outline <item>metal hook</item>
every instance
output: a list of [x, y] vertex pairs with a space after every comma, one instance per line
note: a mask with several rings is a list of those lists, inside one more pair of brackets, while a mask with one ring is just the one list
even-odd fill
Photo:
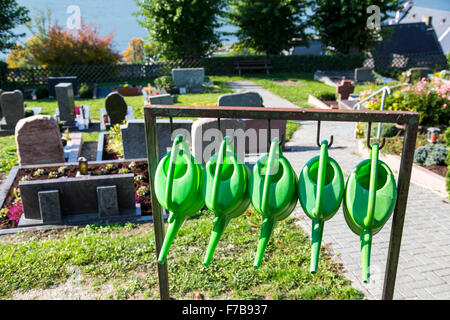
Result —
[[[372, 149], [371, 143], [370, 142], [371, 126], [371, 122], [368, 122], [368, 128], [367, 137], [367, 141], [366, 143], [368, 148], [371, 149]], [[379, 147], [379, 151], [380, 150], [384, 147], [385, 143], [385, 138], [384, 136], [381, 144]]]
[[[321, 148], [320, 133], [320, 125], [321, 121], [319, 119], [317, 129], [317, 135], [316, 142], [319, 148], [320, 146]], [[330, 140], [328, 144], [328, 149], [333, 143], [333, 135], [331, 135], [330, 138]]]

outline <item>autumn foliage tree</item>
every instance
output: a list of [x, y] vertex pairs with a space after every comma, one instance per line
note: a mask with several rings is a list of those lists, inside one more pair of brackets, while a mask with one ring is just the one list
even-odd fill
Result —
[[82, 23], [81, 28], [75, 31], [74, 33], [61, 27], [55, 22], [49, 29], [47, 34], [39, 34], [29, 39], [26, 44], [26, 50], [33, 61], [38, 64], [45, 66], [89, 65], [107, 65], [116, 64], [121, 61], [122, 57], [119, 53], [113, 50], [111, 41], [114, 34], [112, 33], [104, 37], [99, 36], [97, 28], [94, 25]]

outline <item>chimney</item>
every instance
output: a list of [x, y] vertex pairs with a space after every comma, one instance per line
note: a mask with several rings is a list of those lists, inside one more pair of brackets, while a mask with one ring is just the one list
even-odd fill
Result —
[[422, 22], [424, 22], [425, 23], [427, 27], [431, 27], [432, 19], [432, 17], [430, 16], [423, 16], [422, 18]]

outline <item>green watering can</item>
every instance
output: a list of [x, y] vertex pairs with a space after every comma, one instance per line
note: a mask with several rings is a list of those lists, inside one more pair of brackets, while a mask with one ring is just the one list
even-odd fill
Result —
[[383, 226], [390, 217], [395, 207], [397, 195], [397, 190], [394, 176], [390, 169], [383, 161], [379, 160], [379, 150], [384, 144], [380, 147], [376, 142], [372, 144], [370, 158], [360, 162], [352, 172], [347, 181], [346, 185], [343, 209], [345, 219], [348, 225], [353, 232], [360, 236], [361, 242], [362, 266], [362, 278], [365, 283], [369, 282], [370, 272], [370, 255], [372, 239], [373, 235], [380, 231]]
[[206, 254], [203, 263], [206, 267], [209, 265], [213, 257], [214, 252], [222, 235], [230, 220], [239, 216], [247, 209], [250, 203], [249, 192], [249, 186], [250, 169], [244, 164], [240, 162], [234, 151], [231, 138], [227, 136], [222, 141], [219, 152], [212, 156], [207, 163], [204, 170], [204, 178], [202, 188], [202, 193], [207, 207], [215, 213], [214, 225]]
[[318, 262], [323, 232], [324, 222], [332, 218], [340, 207], [344, 192], [344, 179], [342, 171], [338, 163], [332, 158], [328, 156], [328, 148], [332, 143], [332, 136], [330, 145], [327, 140], [323, 140], [320, 145], [321, 150], [320, 155], [309, 160], [302, 170], [299, 177], [298, 192], [300, 203], [307, 216], [312, 219], [311, 256], [310, 272], [314, 274], [317, 272]]
[[183, 135], [178, 135], [173, 142], [172, 150], [165, 155], [160, 161], [155, 174], [155, 190], [156, 196], [160, 204], [171, 213], [168, 220], [169, 225], [158, 260], [160, 264], [164, 263], [171, 245], [179, 229], [187, 217], [195, 214], [205, 205], [201, 193], [201, 189], [203, 169], [202, 165], [197, 163], [194, 157], [190, 154], [188, 145], [184, 140]]
[[276, 222], [286, 218], [292, 213], [297, 203], [297, 177], [292, 167], [287, 159], [283, 156], [279, 139], [275, 138], [272, 142], [270, 148], [270, 152], [259, 159], [253, 168], [250, 185], [250, 194], [252, 205], [263, 217], [262, 227], [257, 250], [253, 266], [257, 270], [261, 265], [264, 253]]

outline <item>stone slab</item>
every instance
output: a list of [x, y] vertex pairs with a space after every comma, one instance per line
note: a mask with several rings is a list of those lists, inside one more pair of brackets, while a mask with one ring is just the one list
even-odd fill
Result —
[[369, 82], [374, 80], [374, 77], [372, 71], [374, 69], [364, 67], [362, 68], [355, 68], [355, 72], [354, 76], [355, 82]]
[[172, 96], [169, 94], [159, 94], [161, 95], [149, 96], [150, 104], [153, 105], [173, 105], [173, 96]]
[[59, 222], [62, 220], [60, 199], [58, 190], [46, 190], [38, 192], [38, 198], [41, 217], [42, 222], [45, 223]]
[[97, 187], [98, 210], [100, 217], [116, 216], [119, 215], [119, 208], [117, 196], [117, 188], [115, 184], [111, 186], [101, 186]]
[[14, 91], [5, 91], [1, 93], [0, 99], [1, 111], [3, 118], [1, 123], [0, 128], [4, 130], [14, 130], [19, 120], [25, 118], [25, 112], [23, 94], [19, 89]]
[[237, 93], [221, 95], [218, 99], [217, 106], [236, 106], [257, 107], [261, 107], [263, 104], [263, 100], [260, 94], [256, 92], [245, 92], [241, 93]]

